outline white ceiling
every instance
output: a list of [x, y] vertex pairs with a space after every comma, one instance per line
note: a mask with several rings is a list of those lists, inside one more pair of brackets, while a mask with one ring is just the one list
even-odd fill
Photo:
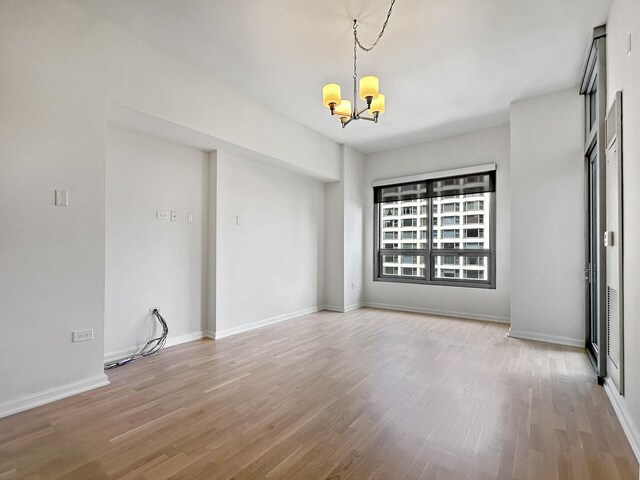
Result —
[[360, 19], [359, 37], [367, 45], [375, 39], [388, 9], [389, 0], [75, 0], [152, 43], [184, 59], [209, 68], [246, 92], [247, 96], [273, 108], [334, 140], [368, 153], [471, 130], [508, 123], [509, 102], [577, 84], [592, 28], [606, 22], [611, 0], [397, 0], [385, 36], [371, 53], [359, 52], [359, 75], [374, 74], [380, 77], [380, 87], [387, 99], [387, 111], [378, 125], [363, 121], [353, 123], [343, 130], [321, 103], [321, 89], [324, 83], [339, 82], [345, 97], [351, 89], [353, 37], [352, 18]]

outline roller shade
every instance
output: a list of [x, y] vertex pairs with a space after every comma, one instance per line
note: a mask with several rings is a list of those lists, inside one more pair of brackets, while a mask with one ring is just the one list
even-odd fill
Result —
[[466, 175], [461, 175], [413, 182], [388, 185], [374, 187], [374, 199], [375, 203], [393, 202], [440, 197], [463, 195], [491, 192], [495, 192], [495, 171], [477, 173]]

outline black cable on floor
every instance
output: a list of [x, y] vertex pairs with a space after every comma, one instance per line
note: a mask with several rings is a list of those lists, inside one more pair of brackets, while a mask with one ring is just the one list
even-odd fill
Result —
[[127, 364], [137, 359], [149, 356], [159, 352], [165, 345], [168, 333], [168, 327], [166, 322], [157, 309], [153, 309], [152, 313], [161, 325], [163, 329], [162, 335], [147, 342], [144, 347], [129, 357], [116, 361], [110, 362], [105, 364], [105, 369], [113, 369]]

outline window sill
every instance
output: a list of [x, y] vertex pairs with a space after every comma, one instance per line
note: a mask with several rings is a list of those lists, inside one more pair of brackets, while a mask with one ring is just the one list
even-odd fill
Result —
[[379, 277], [374, 279], [375, 282], [398, 283], [441, 286], [458, 287], [468, 288], [491, 289], [496, 289], [495, 283], [489, 282], [471, 282], [463, 280], [455, 280], [451, 281], [445, 280], [438, 280], [430, 281], [404, 277]]

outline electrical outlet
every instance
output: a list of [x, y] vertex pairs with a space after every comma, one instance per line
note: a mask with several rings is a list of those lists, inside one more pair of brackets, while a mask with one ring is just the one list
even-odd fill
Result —
[[361, 284], [353, 282], [355, 283], [351, 283], [351, 289], [354, 290], [360, 288], [360, 285]]
[[73, 342], [79, 342], [83, 341], [92, 340], [93, 338], [93, 329], [85, 329], [87, 330], [82, 330], [74, 331], [73, 334]]
[[170, 214], [171, 218], [171, 222], [176, 222], [177, 220], [177, 212], [175, 211], [171, 211]]
[[194, 223], [194, 219], [193, 214], [192, 212], [188, 212], [187, 215], [187, 222], [190, 223]]

